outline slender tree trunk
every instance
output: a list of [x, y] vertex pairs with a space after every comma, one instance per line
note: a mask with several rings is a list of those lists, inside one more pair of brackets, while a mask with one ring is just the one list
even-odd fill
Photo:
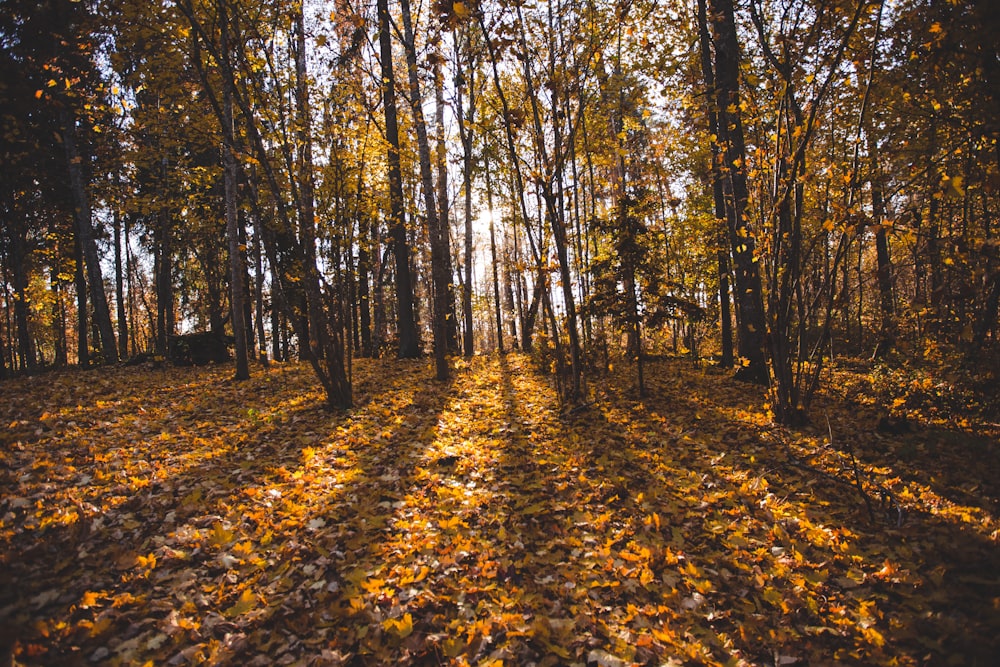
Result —
[[[247, 253], [250, 247], [247, 231], [247, 221], [244, 214], [239, 213], [238, 234], [242, 267], [243, 301], [244, 321], [246, 333], [246, 341], [248, 360], [256, 360], [255, 333], [254, 304], [252, 289], [253, 282], [250, 273], [250, 265]], [[241, 193], [238, 198], [242, 197]]]
[[[468, 56], [468, 72], [456, 86], [456, 92], [458, 104], [458, 114], [465, 114], [459, 125], [460, 138], [463, 148], [463, 181], [465, 213], [465, 227], [464, 250], [465, 276], [462, 293], [464, 328], [463, 350], [466, 357], [471, 357], [474, 352], [472, 298], [472, 254], [473, 250], [472, 199], [473, 137], [476, 102], [475, 63], [471, 47], [466, 49]], [[463, 107], [463, 91], [467, 86], [469, 93], [468, 111]], [[456, 57], [461, 72], [461, 52], [457, 48]]]
[[874, 353], [874, 358], [882, 358], [890, 352], [895, 345], [896, 329], [892, 279], [892, 266], [889, 252], [888, 237], [885, 221], [885, 208], [883, 180], [880, 163], [880, 152], [871, 122], [869, 121], [867, 131], [872, 205], [873, 225], [875, 234], [877, 287], [879, 292], [880, 322], [879, 340]]
[[434, 186], [429, 143], [423, 111], [415, 44], [409, 0], [400, 0], [409, 83], [410, 101], [417, 138], [422, 190], [431, 248], [432, 296], [432, 324], [436, 372], [437, 380], [447, 380], [449, 373], [446, 356], [447, 350], [447, 326], [450, 274], [445, 238], [446, 232], [438, 211]]
[[453, 274], [450, 233], [450, 207], [448, 187], [447, 150], [444, 117], [445, 104], [443, 71], [442, 66], [443, 56], [440, 52], [440, 45], [436, 42], [433, 58], [433, 71], [435, 90], [436, 161], [439, 225], [445, 265], [444, 272], [447, 276], [446, 327], [448, 353], [454, 354], [459, 352], [458, 333], [458, 323], [455, 302], [454, 284], [451, 278]]
[[[87, 287], [82, 248], [80, 241], [78, 229], [74, 225], [74, 281], [77, 305], [77, 364], [84, 369], [90, 365]], [[17, 302], [15, 301], [15, 319], [18, 323], [18, 330], [20, 333], [20, 326], [16, 310]], [[17, 292], [17, 277], [15, 272], [15, 299]], [[20, 334], [18, 338], [20, 344]]]
[[279, 284], [278, 269], [274, 264], [269, 262], [271, 291], [271, 330], [272, 358], [276, 361], [287, 361], [287, 355], [282, 345], [284, 328], [282, 315], [286, 308], [281, 302], [282, 296], [277, 288]]
[[722, 155], [718, 139], [720, 135], [718, 115], [714, 93], [716, 89], [714, 70], [712, 60], [711, 38], [707, 19], [706, 0], [698, 0], [698, 18], [701, 65], [707, 91], [706, 102], [707, 114], [710, 134], [714, 137], [711, 143], [711, 160], [712, 190], [715, 215], [718, 227], [718, 244], [717, 253], [721, 333], [721, 367], [730, 369], [733, 365], [734, 359], [730, 294], [729, 284], [730, 260], [726, 218], [726, 203], [723, 184]]
[[[52, 328], [52, 334], [54, 346], [54, 358], [53, 362], [56, 367], [64, 367], [68, 364], [66, 330], [66, 312], [63, 282], [58, 278], [60, 259], [58, 255], [50, 271], [50, 287], [53, 296], [51, 316], [53, 321]], [[0, 349], [0, 355], [2, 355], [2, 349]]]
[[495, 229], [493, 214], [493, 199], [492, 184], [487, 163], [486, 173], [487, 197], [489, 216], [489, 229], [491, 249], [492, 270], [495, 307], [495, 314], [497, 337], [497, 348], [500, 355], [504, 354], [504, 337], [502, 323], [502, 306], [500, 298], [500, 287], [498, 275], [498, 262]]
[[[227, 75], [222, 77], [222, 116], [221, 120], [223, 139], [224, 189], [226, 232], [228, 242], [230, 278], [230, 313], [235, 342], [236, 360], [235, 380], [244, 380], [249, 378], [247, 335], [245, 316], [244, 262], [239, 238], [237, 202], [238, 192], [238, 167], [235, 155], [232, 78]], [[220, 12], [221, 49], [224, 60], [228, 60], [230, 51], [229, 42], [229, 23], [227, 1], [221, 0], [219, 4]]]
[[74, 204], [77, 225], [86, 266], [90, 295], [94, 310], [94, 317], [100, 336], [102, 354], [106, 363], [117, 363], [118, 353], [106, 295], [93, 224], [89, 198], [83, 172], [83, 160], [76, 143], [76, 120], [70, 111], [64, 108], [60, 111], [63, 130], [63, 140], [68, 166], [70, 186]]
[[[254, 295], [255, 321], [257, 333], [258, 353], [258, 359], [263, 366], [269, 366], [264, 317], [264, 299], [263, 295], [264, 287], [262, 223], [259, 210], [252, 209], [252, 219], [254, 238], [253, 250], [254, 268]], [[255, 187], [252, 183], [250, 187]]]
[[122, 236], [122, 219], [120, 210], [116, 204], [113, 213], [114, 237], [114, 255], [115, 289], [118, 331], [118, 349], [119, 357], [123, 359], [128, 356], [128, 347], [129, 331], [126, 310], [124, 283], [124, 269], [121, 250]]
[[406, 231], [400, 162], [400, 149], [394, 73], [393, 68], [388, 0], [377, 0], [383, 102], [386, 130], [386, 139], [389, 145], [387, 157], [390, 207], [390, 235], [392, 239], [395, 259], [395, 275], [397, 299], [397, 318], [398, 352], [399, 358], [416, 358], [421, 354], [415, 319], [413, 289], [410, 266], [410, 254]]
[[[18, 369], [22, 371], [33, 372], [37, 366], [34, 346], [29, 327], [29, 304], [27, 291], [28, 285], [27, 260], [27, 245], [26, 230], [23, 223], [15, 223], [12, 235], [11, 271], [13, 280], [14, 317], [16, 330], [17, 350], [17, 356], [20, 361]], [[84, 349], [86, 349], [86, 332], [84, 328]], [[83, 321], [86, 327], [86, 316]], [[86, 313], [86, 305], [83, 312]]]
[[366, 215], [361, 215], [359, 219], [358, 260], [357, 264], [358, 282], [358, 297], [360, 312], [360, 330], [361, 356], [368, 358], [373, 358], [371, 298], [370, 292], [371, 258], [370, 248], [374, 245], [371, 230], [372, 225]]
[[340, 302], [336, 297], [333, 306], [327, 306], [324, 302], [317, 262], [311, 120], [307, 81], [305, 32], [304, 27], [304, 5], [300, 5], [295, 13], [294, 26], [296, 69], [296, 96], [299, 161], [300, 199], [299, 203], [301, 258], [309, 327], [308, 339], [309, 349], [308, 359], [325, 390], [327, 403], [331, 408], [349, 408], [352, 404], [352, 389], [345, 362], [345, 350]]
[[[166, 356], [168, 347], [168, 338], [174, 334], [174, 323], [173, 259], [173, 233], [169, 211], [163, 203], [157, 213], [154, 232], [155, 274], [154, 278], [156, 299], [156, 324], [155, 343], [156, 353], [161, 356]], [[162, 161], [161, 172], [165, 184], [166, 164], [165, 156]]]
[[123, 220], [123, 238], [124, 246], [125, 278], [127, 321], [130, 325], [128, 329], [129, 337], [129, 353], [133, 356], [139, 353], [137, 333], [139, 329], [137, 315], [137, 308], [135, 292], [135, 266], [130, 244], [131, 228], [131, 215], [126, 215]]

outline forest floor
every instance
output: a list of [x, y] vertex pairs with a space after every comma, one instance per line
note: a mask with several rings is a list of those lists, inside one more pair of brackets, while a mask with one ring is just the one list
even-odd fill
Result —
[[686, 360], [660, 360], [649, 367], [649, 398], [637, 399], [627, 367], [592, 385], [597, 401], [572, 415], [561, 414], [554, 391], [524, 355], [454, 360], [451, 382], [434, 382], [430, 360], [355, 362], [356, 408], [342, 413], [326, 412], [310, 369], [297, 363], [255, 369], [249, 382], [233, 383], [231, 366], [178, 369], [117, 368], [53, 373], [0, 383], [0, 654], [5, 664], [268, 665], [406, 664], [541, 665], [994, 665], [1000, 650], [1000, 447], [995, 425], [915, 423], [910, 433], [879, 432], [879, 409], [863, 396], [833, 392], [818, 398], [811, 427], [791, 430], [772, 425], [761, 388], [737, 384], [725, 372]]

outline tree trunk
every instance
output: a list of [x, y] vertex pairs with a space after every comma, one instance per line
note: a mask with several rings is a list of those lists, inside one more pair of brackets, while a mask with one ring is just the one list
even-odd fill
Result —
[[756, 243], [755, 234], [749, 225], [746, 210], [748, 198], [745, 146], [740, 108], [739, 78], [740, 58], [733, 0], [709, 0], [715, 51], [715, 100], [718, 117], [719, 136], [723, 141], [723, 157], [728, 176], [725, 180], [726, 210], [730, 241], [732, 248], [736, 295], [740, 314], [738, 344], [738, 350], [746, 365], [737, 372], [738, 378], [765, 384], [768, 380], [765, 337], [766, 328], [761, 279], [755, 255]]
[[[13, 281], [14, 316], [17, 342], [16, 346], [19, 363], [18, 369], [22, 371], [33, 372], [37, 366], [34, 346], [29, 327], [29, 306], [27, 290], [28, 286], [27, 259], [27, 242], [25, 225], [22, 221], [13, 224], [12, 237], [11, 270]], [[84, 330], [84, 349], [86, 349], [86, 335]], [[86, 313], [86, 305], [83, 312]], [[84, 316], [84, 327], [86, 321]]]
[[95, 322], [98, 328], [101, 344], [101, 351], [106, 363], [117, 363], [118, 353], [107, 299], [104, 289], [104, 283], [93, 225], [87, 185], [84, 180], [83, 160], [76, 143], [76, 120], [68, 109], [63, 108], [60, 113], [63, 130], [63, 140], [68, 166], [70, 185], [77, 225], [86, 266], [90, 295], [93, 306]]
[[325, 390], [327, 404], [333, 408], [349, 408], [352, 404], [352, 387], [347, 374], [339, 298], [334, 296], [332, 305], [325, 305], [317, 266], [311, 120], [307, 82], [305, 33], [304, 28], [304, 5], [299, 5], [294, 16], [294, 28], [296, 67], [296, 97], [299, 156], [299, 197], [301, 262], [305, 288], [306, 309], [308, 314], [308, 330], [309, 361]]
[[[465, 114], [459, 123], [459, 132], [463, 150], [463, 181], [465, 213], [464, 240], [464, 250], [465, 276], [462, 293], [464, 328], [463, 349], [465, 357], [471, 357], [474, 352], [472, 298], [472, 254], [473, 250], [472, 197], [473, 143], [473, 133], [476, 105], [475, 68], [471, 47], [466, 49], [468, 56], [468, 73], [462, 81], [455, 83], [459, 114]], [[463, 90], [467, 85], [469, 92], [469, 99], [467, 111], [463, 107]], [[461, 73], [461, 52], [456, 48], [456, 59]]]
[[432, 297], [432, 325], [436, 373], [437, 380], [447, 380], [449, 372], [446, 356], [447, 350], [447, 326], [450, 274], [447, 250], [444, 239], [446, 232], [437, 208], [429, 144], [423, 111], [415, 44], [409, 0], [400, 0], [404, 35], [404, 41], [409, 83], [410, 101], [417, 138], [422, 190], [431, 249]]
[[873, 130], [869, 122], [868, 135], [873, 223], [875, 230], [875, 238], [877, 269], [877, 283], [879, 295], [880, 315], [880, 336], [873, 358], [882, 358], [888, 354], [895, 345], [896, 331], [892, 278], [892, 267], [888, 243], [888, 235], [885, 223], [885, 209], [883, 183], [879, 159], [878, 143]]
[[114, 256], [115, 286], [118, 332], [118, 347], [119, 357], [123, 359], [128, 356], [128, 322], [126, 314], [124, 283], [124, 269], [121, 250], [122, 236], [122, 219], [120, 210], [116, 205], [113, 213], [114, 235]]
[[[174, 301], [172, 264], [173, 260], [173, 235], [169, 212], [164, 203], [160, 205], [154, 231], [154, 263], [156, 303], [156, 325], [155, 346], [157, 355], [165, 356], [167, 352], [167, 338], [174, 334]], [[166, 158], [164, 158], [162, 168], [165, 182]]]
[[403, 358], [416, 358], [421, 354], [415, 319], [413, 289], [410, 267], [409, 248], [406, 232], [400, 162], [400, 148], [392, 54], [388, 0], [377, 0], [383, 102], [386, 130], [386, 139], [389, 144], [387, 157], [390, 207], [390, 231], [395, 259], [395, 276], [397, 299], [397, 317], [398, 357]]
[[53, 320], [52, 331], [54, 346], [54, 358], [53, 362], [56, 367], [64, 367], [68, 364], [66, 332], [66, 312], [63, 282], [58, 278], [59, 270], [58, 266], [59, 260], [57, 256], [56, 263], [51, 267], [50, 276], [50, 287], [53, 296], [51, 316]]
[[447, 277], [446, 322], [447, 348], [448, 352], [454, 354], [459, 352], [458, 333], [458, 325], [455, 301], [454, 285], [452, 279], [453, 271], [450, 235], [450, 208], [448, 188], [447, 147], [445, 132], [444, 113], [445, 105], [443, 72], [442, 67], [443, 57], [440, 53], [439, 44], [435, 44], [435, 52], [433, 58], [433, 71], [435, 86], [435, 121], [437, 138], [436, 150], [437, 189], [439, 222], [445, 265], [444, 273]]
[[718, 114], [714, 95], [716, 88], [714, 70], [712, 62], [711, 39], [707, 19], [706, 0], [698, 0], [698, 16], [699, 38], [702, 71], [707, 91], [706, 103], [709, 131], [714, 138], [711, 143], [711, 174], [714, 209], [718, 227], [718, 244], [717, 253], [721, 333], [721, 352], [720, 367], [729, 368], [733, 366], [734, 358], [729, 281], [730, 263], [730, 253], [726, 230], [726, 203], [723, 184], [722, 157], [719, 142], [720, 135]]
[[371, 223], [366, 215], [360, 215], [359, 220], [358, 259], [357, 263], [358, 285], [357, 289], [360, 312], [360, 341], [361, 356], [368, 358], [373, 358], [371, 298], [370, 294], [371, 256], [369, 249], [374, 245], [371, 232]]
[[[74, 281], [77, 300], [77, 362], [80, 367], [85, 368], [90, 364], [87, 288], [82, 247], [78, 228], [74, 224]], [[16, 277], [15, 273], [15, 294], [17, 288]], [[17, 317], [15, 301], [15, 319]], [[20, 325], [18, 327], [20, 333]]]
[[[252, 209], [252, 221], [254, 237], [253, 251], [254, 267], [254, 298], [255, 320], [257, 336], [258, 359], [265, 368], [269, 365], [264, 318], [264, 301], [263, 296], [264, 284], [262, 236], [260, 210]], [[252, 188], [256, 184], [251, 184]]]
[[489, 229], [491, 249], [492, 269], [496, 327], [498, 352], [504, 355], [504, 337], [502, 323], [502, 306], [500, 298], [500, 288], [498, 274], [498, 264], [495, 229], [493, 213], [492, 183], [487, 165], [486, 174], [487, 196], [489, 215]]
[[[232, 91], [233, 85], [231, 76], [222, 76], [222, 119], [224, 178], [224, 192], [226, 232], [228, 242], [230, 278], [230, 310], [236, 355], [235, 380], [244, 380], [249, 378], [247, 335], [245, 316], [244, 262], [239, 238], [237, 202], [238, 190], [238, 167], [234, 151], [235, 147]], [[226, 0], [221, 0], [219, 4], [220, 12], [221, 49], [224, 61], [229, 59], [229, 23]]]

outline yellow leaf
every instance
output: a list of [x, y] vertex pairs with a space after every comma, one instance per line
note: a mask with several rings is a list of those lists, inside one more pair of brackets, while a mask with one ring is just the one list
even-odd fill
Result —
[[220, 523], [216, 523], [213, 528], [209, 541], [212, 545], [219, 546], [223, 546], [228, 544], [234, 540], [234, 532], [226, 528]]
[[238, 600], [233, 606], [224, 611], [224, 615], [231, 618], [244, 614], [254, 609], [258, 603], [258, 597], [251, 589], [247, 588], [243, 592]]
[[862, 634], [868, 642], [878, 647], [883, 646], [885, 642], [884, 637], [875, 629], [871, 627], [866, 628], [862, 628]]
[[413, 621], [410, 613], [406, 613], [401, 619], [387, 619], [382, 623], [385, 630], [394, 634], [401, 638], [409, 636], [413, 631]]
[[783, 598], [780, 592], [773, 588], [766, 588], [763, 595], [764, 600], [775, 606], [782, 606]]
[[459, 655], [465, 647], [465, 641], [460, 637], [452, 637], [444, 640], [443, 645], [443, 651], [446, 657], [453, 659]]
[[385, 584], [385, 580], [374, 578], [369, 578], [361, 584], [363, 589], [370, 593], [375, 594], [381, 591]]
[[470, 14], [464, 2], [453, 2], [453, 10], [455, 14], [458, 18], [465, 18]]
[[962, 176], [955, 176], [950, 178], [947, 182], [946, 195], [953, 198], [959, 198], [965, 195], [965, 191], [963, 186], [964, 180]]

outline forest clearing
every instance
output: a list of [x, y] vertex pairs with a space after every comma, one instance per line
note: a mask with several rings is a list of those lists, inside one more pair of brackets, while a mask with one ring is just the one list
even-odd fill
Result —
[[305, 364], [279, 364], [241, 384], [232, 382], [232, 365], [179, 369], [122, 368], [59, 373], [0, 384], [0, 413], [6, 429], [0, 455], [4, 497], [0, 504], [0, 628], [15, 665], [152, 664], [332, 665], [347, 664], [990, 665], [1000, 649], [1000, 550], [998, 425], [914, 422], [908, 433], [885, 433], [862, 375], [846, 373], [842, 393], [819, 398], [827, 423], [793, 431], [773, 425], [762, 388], [735, 382], [718, 368], [684, 359], [653, 362], [648, 397], [638, 401], [627, 370], [596, 382], [594, 404], [568, 415], [561, 412], [556, 391], [524, 354], [456, 361], [450, 381], [434, 382], [432, 361], [360, 361], [355, 367], [358, 405], [348, 412], [329, 412]]

